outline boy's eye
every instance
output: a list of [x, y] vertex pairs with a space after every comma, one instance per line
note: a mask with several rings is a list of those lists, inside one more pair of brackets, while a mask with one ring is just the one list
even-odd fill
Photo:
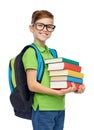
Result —
[[47, 25], [48, 28], [52, 28], [53, 29], [54, 28], [53, 25]]
[[37, 26], [41, 28], [42, 27], [44, 27], [44, 25], [42, 24], [37, 24]]

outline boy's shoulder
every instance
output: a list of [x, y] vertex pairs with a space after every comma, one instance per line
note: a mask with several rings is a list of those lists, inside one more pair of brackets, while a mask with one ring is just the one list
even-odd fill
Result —
[[29, 47], [24, 53], [22, 57], [22, 58], [30, 56], [31, 57], [35, 55], [36, 54], [34, 49], [31, 47]]

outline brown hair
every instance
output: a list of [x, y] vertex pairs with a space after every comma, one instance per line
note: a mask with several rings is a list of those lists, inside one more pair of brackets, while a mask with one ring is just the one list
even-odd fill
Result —
[[31, 24], [36, 22], [38, 20], [42, 18], [49, 18], [54, 19], [54, 15], [53, 17], [52, 13], [48, 12], [50, 11], [44, 10], [37, 10], [33, 12], [32, 17]]

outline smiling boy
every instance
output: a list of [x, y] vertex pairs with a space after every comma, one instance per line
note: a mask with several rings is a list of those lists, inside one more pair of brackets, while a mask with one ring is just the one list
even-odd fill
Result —
[[[64, 125], [65, 111], [65, 94], [72, 92], [75, 92], [76, 89], [75, 84], [72, 84], [72, 87], [67, 88], [69, 89], [61, 90], [54, 90], [50, 88], [50, 81], [48, 69], [46, 64], [45, 67], [43, 77], [41, 83], [38, 82], [36, 78], [37, 76], [37, 68], [38, 68], [36, 55], [34, 50], [31, 48], [28, 48], [23, 56], [23, 62], [27, 77], [27, 82], [29, 90], [34, 92], [34, 102], [32, 106], [33, 107], [32, 114], [32, 121], [33, 129], [36, 130], [63, 130]], [[46, 59], [53, 58], [53, 57], [50, 52], [49, 49], [46, 44], [46, 40], [51, 37], [52, 33], [54, 30], [56, 26], [54, 24], [54, 16], [49, 11], [45, 10], [38, 10], [34, 12], [33, 12], [32, 16], [31, 25], [29, 26], [31, 34], [32, 32], [34, 39], [34, 41], [33, 42], [39, 50], [44, 60]], [[80, 93], [84, 92], [84, 85], [82, 85], [78, 91], [78, 93]], [[32, 61], [29, 59], [33, 59]]]

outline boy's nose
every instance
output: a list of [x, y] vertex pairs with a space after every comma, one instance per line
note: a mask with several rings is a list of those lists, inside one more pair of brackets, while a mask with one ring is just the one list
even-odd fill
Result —
[[46, 31], [47, 31], [47, 26], [45, 26], [43, 30]]

